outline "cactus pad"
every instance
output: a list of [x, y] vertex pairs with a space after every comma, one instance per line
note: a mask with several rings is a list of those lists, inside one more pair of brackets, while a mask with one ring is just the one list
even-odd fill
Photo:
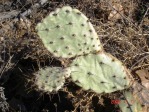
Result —
[[119, 60], [113, 57], [109, 54], [102, 52], [98, 53], [100, 54], [90, 54], [85, 56], [81, 56], [73, 60], [73, 61], [70, 66], [71, 72], [71, 76], [73, 81], [78, 85], [82, 87], [86, 90], [88, 90], [90, 89], [96, 92], [97, 93], [108, 93], [123, 89], [129, 87], [129, 86], [131, 83], [131, 81], [129, 77], [130, 74], [122, 64]]
[[[141, 103], [146, 106], [149, 107], [149, 89], [145, 87], [139, 83], [138, 82], [134, 82], [132, 87], [133, 87], [134, 92], [133, 90], [134, 94], [136, 94], [136, 96]], [[141, 73], [141, 75], [142, 75], [142, 74]], [[147, 79], [146, 78], [146, 80], [147, 80]]]
[[59, 8], [55, 11], [51, 12], [47, 17], [43, 19], [42, 23], [38, 23], [37, 27], [36, 28], [38, 32], [37, 32], [44, 45], [47, 49], [50, 52], [56, 57], [69, 58], [74, 57], [80, 55], [87, 54], [91, 52], [96, 52], [101, 50], [102, 48], [100, 41], [96, 32], [92, 25], [89, 21], [87, 17], [78, 10], [76, 9], [72, 9], [72, 8], [68, 6], [63, 6], [65, 7]]
[[141, 105], [136, 99], [135, 97], [134, 99], [134, 95], [129, 91], [126, 91], [124, 94], [124, 98], [121, 99], [120, 102], [119, 106], [122, 112], [146, 112], [144, 111], [143, 110], [143, 109]]
[[63, 86], [65, 82], [65, 78], [69, 77], [70, 76], [70, 72], [67, 70], [60, 67], [46, 67], [48, 68], [41, 69], [36, 73], [34, 74], [35, 76], [34, 84], [36, 85], [38, 90], [45, 92], [51, 92], [55, 91], [55, 92], [62, 88], [62, 86]]

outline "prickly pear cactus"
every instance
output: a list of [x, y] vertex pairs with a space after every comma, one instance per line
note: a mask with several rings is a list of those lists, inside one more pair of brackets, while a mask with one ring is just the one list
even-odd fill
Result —
[[56, 92], [63, 87], [63, 86], [65, 82], [65, 78], [69, 77], [70, 75], [70, 74], [69, 70], [64, 69], [60, 67], [46, 67], [48, 68], [40, 69], [37, 73], [33, 74], [35, 75], [34, 82], [34, 83], [37, 88], [37, 90], [42, 91], [46, 93], [46, 92], [48, 93], [52, 92]]
[[134, 94], [136, 94], [137, 97], [140, 102], [144, 105], [148, 107], [149, 107], [149, 89], [137, 82], [133, 83], [133, 87], [132, 85], [134, 92], [133, 90]]
[[143, 109], [141, 105], [136, 99], [137, 98], [132, 97], [134, 96], [130, 91], [126, 91], [124, 94], [124, 97], [122, 101], [121, 99], [119, 106], [122, 112], [146, 112], [144, 111], [143, 110]]
[[74, 57], [80, 55], [87, 54], [91, 52], [96, 52], [101, 50], [102, 48], [98, 37], [96, 32], [92, 25], [89, 21], [87, 17], [78, 10], [76, 9], [72, 9], [72, 8], [68, 6], [63, 6], [65, 7], [59, 8], [55, 11], [50, 13], [50, 15], [43, 19], [42, 23], [39, 23], [36, 28], [38, 32], [37, 32], [44, 45], [55, 57], [68, 58]]
[[85, 56], [81, 56], [73, 60], [72, 64], [70, 65], [71, 73], [72, 80], [78, 85], [82, 87], [83, 89], [88, 90], [90, 89], [96, 92], [97, 93], [108, 93], [123, 89], [129, 87], [131, 84], [131, 80], [129, 76], [130, 74], [122, 64], [120, 61], [108, 54], [103, 52], [98, 53], [100, 54], [90, 54]]

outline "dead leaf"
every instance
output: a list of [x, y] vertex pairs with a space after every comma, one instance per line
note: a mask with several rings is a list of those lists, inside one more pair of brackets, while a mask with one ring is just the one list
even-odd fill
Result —
[[141, 79], [142, 80], [144, 80], [144, 78], [149, 80], [149, 73], [147, 69], [140, 69], [142, 70], [137, 70], [136, 73]]
[[113, 6], [112, 10], [109, 15], [108, 18], [108, 20], [112, 20], [113, 21], [114, 20], [115, 21], [119, 19], [122, 19], [122, 16], [120, 16], [124, 14], [123, 6], [121, 4], [115, 3]]
[[149, 90], [149, 74], [148, 70], [144, 69], [136, 71], [136, 74], [140, 77], [142, 85], [145, 87]]
[[149, 81], [144, 81], [143, 80], [142, 85], [148, 89], [149, 91]]

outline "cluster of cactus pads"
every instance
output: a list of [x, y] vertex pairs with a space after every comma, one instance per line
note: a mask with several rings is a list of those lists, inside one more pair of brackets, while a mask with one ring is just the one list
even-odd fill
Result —
[[[44, 45], [47, 49], [53, 56], [57, 58], [58, 57], [62, 59], [72, 59], [73, 57], [72, 63], [70, 63], [66, 69], [70, 71], [70, 75], [73, 81], [84, 89], [87, 90], [92, 90], [98, 93], [108, 93], [124, 89], [130, 86], [131, 84], [131, 76], [128, 70], [124, 67], [120, 61], [109, 54], [104, 52], [101, 43], [95, 30], [87, 17], [77, 9], [72, 9], [72, 8], [68, 6], [64, 6], [64, 7], [56, 9], [57, 10], [52, 12], [40, 23], [38, 23], [36, 29], [38, 34]], [[44, 87], [45, 91], [49, 91], [50, 92], [53, 90], [57, 90], [61, 88], [64, 82], [63, 75], [58, 72], [54, 72], [54, 74], [50, 73], [50, 71], [55, 71], [55, 68], [48, 68], [39, 72], [43, 75], [39, 75], [37, 72], [37, 79], [41, 81], [36, 81], [36, 85], [40, 85], [39, 88], [43, 90], [42, 86], [44, 86], [45, 82], [47, 82], [46, 86], [51, 85], [52, 85], [52, 86], [48, 87]], [[53, 84], [55, 85], [52, 80], [59, 80], [60, 76], [62, 80], [62, 82], [57, 82], [59, 86], [55, 89], [55, 86], [52, 90], [52, 88]], [[48, 73], [51, 79], [46, 80], [46, 75], [48, 75]]]
[[65, 6], [61, 8], [59, 8], [55, 11], [51, 12], [46, 18], [44, 18], [42, 22], [37, 24], [36, 30], [45, 47], [54, 57], [62, 59], [67, 59], [72, 61], [68, 64], [66, 68], [54, 67], [49, 67], [40, 70], [35, 74], [36, 78], [35, 83], [39, 90], [46, 92], [58, 91], [64, 84], [66, 78], [71, 77], [72, 81], [81, 87], [85, 90], [91, 90], [97, 93], [109, 93], [120, 90], [126, 89], [132, 85], [132, 78], [129, 72], [118, 59], [117, 59], [104, 51], [100, 41], [96, 32], [89, 20], [86, 16], [77, 9], [73, 9], [69, 6]]

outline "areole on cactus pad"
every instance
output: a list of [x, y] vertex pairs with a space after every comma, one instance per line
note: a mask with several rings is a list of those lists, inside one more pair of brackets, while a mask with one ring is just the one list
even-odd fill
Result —
[[55, 11], [51, 12], [46, 18], [44, 18], [42, 22], [38, 24], [36, 28], [38, 32], [37, 32], [44, 45], [50, 53], [51, 52], [55, 57], [68, 58], [74, 57], [76, 56], [91, 53], [89, 52], [94, 52], [101, 51], [102, 49], [102, 47], [100, 41], [96, 32], [92, 25], [89, 21], [87, 17], [77, 9], [72, 9], [72, 8], [68, 6], [63, 6], [65, 7], [59, 8]]
[[71, 73], [72, 80], [78, 85], [82, 87], [83, 89], [88, 90], [90, 89], [96, 92], [97, 93], [108, 93], [113, 92], [118, 90], [122, 90], [129, 87], [131, 84], [131, 77], [129, 71], [124, 67], [120, 61], [109, 54], [104, 52], [100, 52], [99, 54], [91, 54], [84, 56], [77, 57], [77, 58], [73, 60], [72, 64], [70, 65]]

